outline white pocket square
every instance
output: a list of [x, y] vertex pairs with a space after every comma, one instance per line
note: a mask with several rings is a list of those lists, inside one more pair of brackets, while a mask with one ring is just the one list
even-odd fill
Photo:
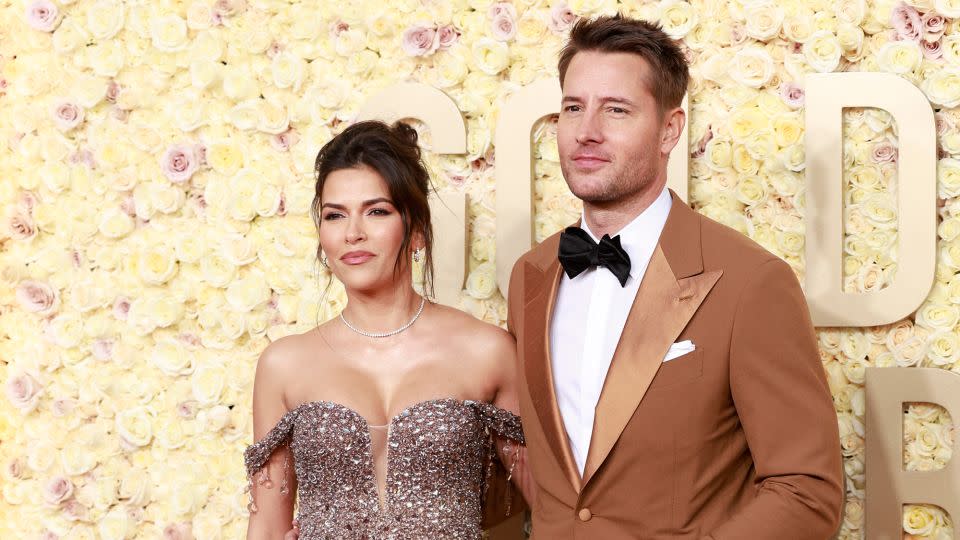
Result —
[[696, 348], [691, 340], [686, 340], [672, 344], [665, 356], [662, 362], [666, 362], [694, 351]]

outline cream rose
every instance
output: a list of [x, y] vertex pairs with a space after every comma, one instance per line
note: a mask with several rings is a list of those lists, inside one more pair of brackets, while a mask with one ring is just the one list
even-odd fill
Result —
[[489, 298], [495, 293], [497, 288], [495, 267], [490, 263], [482, 263], [472, 270], [468, 276], [466, 287], [467, 292], [471, 297], [482, 300]]
[[737, 83], [754, 88], [760, 88], [769, 82], [774, 75], [775, 69], [773, 60], [769, 53], [762, 47], [745, 47], [737, 52], [733, 57], [729, 65], [729, 75]]
[[960, 71], [952, 67], [946, 67], [932, 73], [930, 77], [925, 79], [921, 83], [921, 88], [926, 94], [929, 100], [935, 104], [947, 107], [957, 107], [960, 103]]
[[138, 259], [137, 266], [139, 276], [146, 283], [150, 285], [161, 285], [167, 282], [177, 273], [178, 265], [175, 255], [171, 249], [162, 245], [156, 245], [141, 252]]
[[489, 75], [496, 75], [509, 65], [510, 57], [509, 47], [504, 43], [488, 38], [480, 38], [474, 44], [472, 48], [473, 57], [479, 70]]
[[123, 442], [132, 447], [143, 447], [150, 443], [153, 436], [153, 415], [148, 407], [142, 406], [132, 408], [117, 413], [115, 420], [115, 427]]
[[306, 69], [306, 64], [303, 59], [292, 52], [288, 51], [283, 51], [274, 56], [271, 62], [271, 72], [274, 85], [278, 88], [289, 89], [294, 92], [298, 91], [302, 83]]
[[163, 339], [155, 344], [150, 354], [150, 360], [152, 364], [162, 371], [166, 375], [174, 377], [182, 375], [190, 375], [194, 370], [194, 354], [189, 350], [179, 341], [171, 339]]
[[153, 19], [150, 24], [150, 34], [154, 47], [162, 51], [169, 52], [175, 52], [180, 50], [185, 47], [188, 39], [186, 22], [180, 17], [176, 15], [167, 15]]
[[833, 71], [838, 67], [840, 58], [842, 53], [842, 48], [837, 37], [828, 31], [822, 30], [813, 33], [803, 45], [803, 51], [805, 59], [811, 68], [818, 72], [824, 73]]
[[214, 405], [219, 401], [224, 389], [224, 383], [227, 377], [225, 371], [221, 368], [217, 366], [205, 366], [196, 370], [191, 378], [191, 388], [194, 399], [202, 405]]
[[674, 39], [680, 39], [687, 35], [698, 23], [698, 18], [696, 10], [687, 2], [683, 0], [662, 0], [659, 5], [660, 11], [660, 18], [659, 22], [661, 27], [665, 33]]
[[920, 64], [923, 58], [923, 53], [918, 43], [913, 41], [892, 41], [884, 44], [877, 53], [877, 60], [881, 69], [888, 72], [899, 74], [909, 73], [916, 69]]
[[940, 197], [947, 198], [960, 196], [960, 160], [952, 158], [943, 158], [938, 163], [937, 169], [938, 177], [938, 189]]
[[99, 40], [107, 40], [113, 38], [123, 27], [124, 23], [125, 9], [123, 5], [109, 0], [99, 0], [90, 7], [87, 12], [87, 27], [93, 37]]
[[760, 0], [762, 1], [750, 2], [744, 7], [745, 31], [748, 36], [759, 41], [767, 41], [777, 36], [780, 31], [785, 15], [784, 11], [778, 4], [771, 0]]

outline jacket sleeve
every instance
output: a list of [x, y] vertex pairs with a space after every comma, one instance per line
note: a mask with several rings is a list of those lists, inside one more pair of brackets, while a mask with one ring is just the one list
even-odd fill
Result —
[[818, 351], [816, 337], [802, 291], [790, 267], [780, 259], [771, 259], [761, 265], [741, 295], [735, 314], [730, 347], [730, 385], [732, 395], [756, 469], [756, 498], [713, 531], [703, 531], [706, 538], [713, 540], [733, 540], [746, 538], [778, 540], [825, 540], [835, 534], [841, 519], [844, 485], [836, 414]]

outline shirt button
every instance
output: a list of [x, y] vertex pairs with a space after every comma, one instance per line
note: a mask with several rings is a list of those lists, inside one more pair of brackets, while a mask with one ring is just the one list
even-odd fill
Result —
[[592, 517], [592, 512], [587, 508], [583, 508], [578, 512], [578, 516], [580, 520], [585, 522], [590, 520]]

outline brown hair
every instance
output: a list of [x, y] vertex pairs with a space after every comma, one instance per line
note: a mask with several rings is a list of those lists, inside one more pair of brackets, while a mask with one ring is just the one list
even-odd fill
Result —
[[609, 53], [624, 52], [638, 55], [644, 59], [650, 67], [648, 85], [661, 111], [680, 106], [689, 81], [689, 70], [685, 56], [678, 43], [668, 36], [658, 25], [641, 20], [626, 18], [619, 14], [613, 16], [603, 16], [592, 19], [579, 19], [571, 30], [568, 41], [560, 53], [558, 66], [561, 86], [572, 58], [579, 52], [594, 51]]
[[[401, 217], [404, 229], [403, 241], [395, 264], [395, 271], [399, 271], [402, 260], [407, 256], [414, 233], [421, 235], [424, 243], [424, 254], [423, 291], [429, 296], [433, 296], [433, 262], [432, 251], [433, 241], [430, 210], [428, 199], [431, 184], [428, 172], [421, 159], [417, 132], [407, 124], [398, 122], [391, 126], [379, 121], [361, 121], [350, 126], [325, 144], [318, 153], [315, 164], [316, 181], [315, 194], [311, 208], [311, 215], [318, 229], [321, 225], [320, 216], [321, 196], [326, 179], [334, 171], [366, 166], [375, 171], [384, 179], [393, 204]], [[318, 246], [317, 253], [319, 259], [321, 248]]]

